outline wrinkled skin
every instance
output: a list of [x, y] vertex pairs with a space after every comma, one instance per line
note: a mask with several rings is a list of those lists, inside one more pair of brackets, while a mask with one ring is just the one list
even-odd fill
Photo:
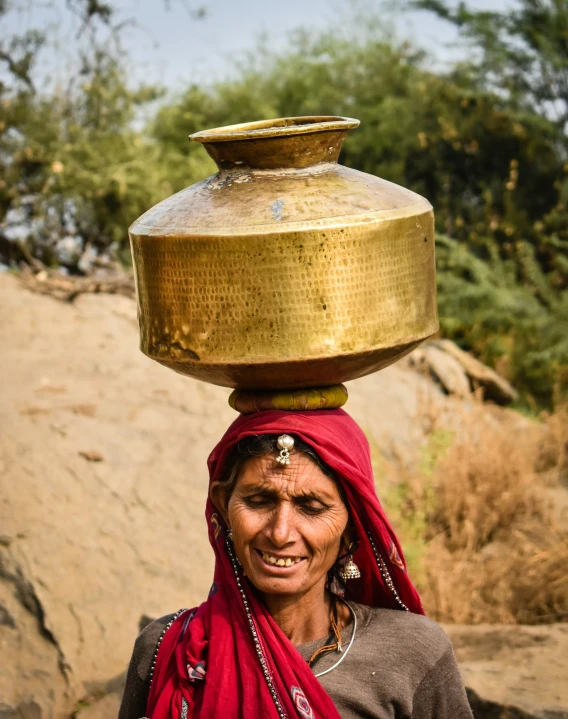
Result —
[[[228, 524], [232, 528], [235, 551], [249, 579], [262, 593], [303, 594], [323, 579], [338, 557], [342, 536], [348, 524], [348, 513], [335, 482], [327, 476], [306, 455], [296, 453], [291, 456], [290, 465], [283, 468], [276, 463], [272, 455], [250, 459], [243, 468], [226, 508]], [[268, 566], [259, 553], [265, 552], [277, 557], [301, 557], [301, 561], [291, 567]]]
[[[297, 625], [287, 632], [301, 642], [328, 632], [329, 622], [328, 612], [329, 600], [325, 587], [328, 572], [349, 543], [348, 512], [335, 481], [323, 473], [313, 461], [301, 452], [293, 452], [290, 457], [290, 464], [283, 468], [275, 462], [275, 456], [271, 454], [246, 460], [229, 499], [219, 483], [214, 483], [211, 489], [211, 498], [232, 530], [235, 552], [248, 578], [263, 596], [268, 607], [275, 618], [293, 607], [296, 621], [303, 616], [307, 624], [304, 632]], [[290, 566], [275, 566], [266, 561], [261, 554], [266, 553], [276, 558], [301, 559]], [[281, 626], [287, 623], [286, 618], [281, 616]]]

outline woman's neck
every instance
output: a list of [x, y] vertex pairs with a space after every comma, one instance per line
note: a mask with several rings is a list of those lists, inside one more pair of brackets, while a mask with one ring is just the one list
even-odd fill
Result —
[[[330, 632], [330, 612], [332, 599], [323, 582], [302, 595], [264, 595], [263, 600], [266, 607], [282, 631], [294, 645], [300, 645], [327, 636]], [[338, 607], [340, 626], [343, 627], [348, 623], [349, 611], [340, 601]]]

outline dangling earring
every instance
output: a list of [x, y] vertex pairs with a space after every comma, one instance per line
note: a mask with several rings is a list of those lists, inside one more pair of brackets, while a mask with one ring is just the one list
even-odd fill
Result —
[[353, 560], [353, 556], [351, 552], [353, 547], [352, 543], [349, 548], [345, 563], [343, 565], [339, 571], [340, 577], [345, 581], [351, 579], [357, 579], [361, 577], [361, 573], [359, 568]]
[[358, 567], [353, 560], [352, 555], [349, 555], [346, 563], [339, 573], [343, 580], [356, 579], [361, 578], [361, 573]]
[[233, 541], [233, 534], [232, 529], [229, 528], [226, 535], [228, 540]]

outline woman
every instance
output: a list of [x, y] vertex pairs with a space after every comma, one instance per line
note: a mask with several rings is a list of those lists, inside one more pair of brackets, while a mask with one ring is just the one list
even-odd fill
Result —
[[418, 594], [408, 578], [401, 549], [376, 497], [368, 444], [362, 431], [342, 409], [303, 412], [265, 411], [238, 417], [209, 457], [210, 489], [206, 510], [210, 539], [216, 558], [214, 582], [207, 601], [195, 610], [184, 610], [149, 625], [136, 640], [119, 719], [243, 718], [336, 719], [367, 718], [460, 719], [472, 716], [449, 641], [437, 624], [425, 618]]

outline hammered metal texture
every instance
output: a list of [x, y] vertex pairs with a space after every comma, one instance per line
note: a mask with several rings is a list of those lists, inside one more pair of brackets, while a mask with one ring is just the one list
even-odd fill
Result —
[[337, 384], [382, 368], [411, 350], [438, 329], [435, 288], [433, 215], [430, 205], [416, 194], [385, 181], [329, 162], [309, 168], [277, 171], [243, 169], [222, 172], [165, 200], [141, 217], [130, 229], [137, 287], [142, 352], [178, 372], [219, 385], [249, 389], [313, 387]]

